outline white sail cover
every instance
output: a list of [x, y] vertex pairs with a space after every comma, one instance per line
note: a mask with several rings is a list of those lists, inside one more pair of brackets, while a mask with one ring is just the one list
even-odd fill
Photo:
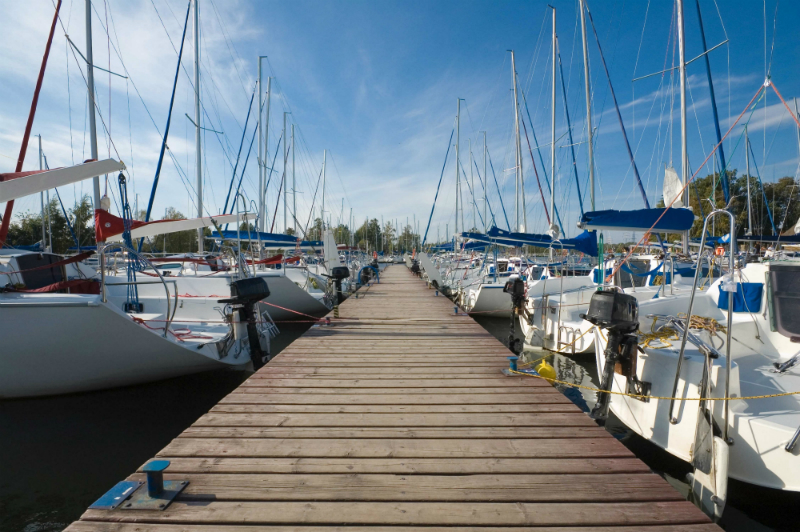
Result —
[[0, 174], [0, 203], [6, 202], [27, 196], [101, 175], [118, 172], [125, 168], [124, 164], [113, 159], [99, 160], [64, 168], [59, 168], [45, 171], [25, 172], [17, 174]]
[[[137, 227], [131, 229], [131, 235], [132, 239], [136, 239], [144, 237], [150, 237], [206, 227], [213, 226], [213, 222], [219, 225], [232, 223], [237, 224], [247, 221], [248, 219], [255, 219], [255, 214], [251, 213], [244, 213], [240, 214], [231, 214], [212, 217], [207, 217], [169, 221], [158, 221]], [[116, 242], [120, 242], [124, 239], [122, 233], [106, 237], [106, 241]], [[245, 230], [244, 235], [248, 234]]]
[[420, 252], [418, 255], [420, 264], [424, 270], [428, 277], [431, 283], [436, 282], [439, 287], [443, 286], [443, 281], [439, 269], [435, 267], [428, 255], [424, 252]]
[[[683, 207], [682, 196], [683, 184], [676, 171], [673, 167], [670, 166], [665, 168], [665, 172], [663, 186], [663, 197], [665, 206], [670, 206], [673, 208], [679, 208]], [[677, 198], [674, 203], [671, 204], [672, 200]]]
[[324, 232], [323, 243], [323, 247], [325, 263], [328, 273], [330, 273], [334, 267], [338, 267], [342, 265], [339, 255], [338, 250], [332, 230], [328, 229]]

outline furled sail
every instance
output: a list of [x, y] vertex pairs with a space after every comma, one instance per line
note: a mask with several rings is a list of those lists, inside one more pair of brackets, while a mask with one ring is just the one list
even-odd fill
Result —
[[[672, 166], [670, 166], [665, 168], [665, 172], [663, 184], [663, 197], [665, 206], [670, 206], [673, 208], [680, 208], [684, 206], [682, 199], [683, 184], [676, 171]], [[674, 203], [671, 202], [675, 199]]]

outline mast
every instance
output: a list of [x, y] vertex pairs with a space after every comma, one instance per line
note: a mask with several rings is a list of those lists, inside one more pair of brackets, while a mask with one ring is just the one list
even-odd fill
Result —
[[487, 221], [487, 208], [488, 202], [487, 191], [488, 177], [486, 172], [487, 170], [486, 166], [487, 160], [486, 133], [484, 130], [484, 155], [483, 159], [484, 165], [484, 178], [483, 185], [484, 207], [484, 234], [487, 230], [488, 219]]
[[[268, 133], [264, 131], [263, 108], [263, 100], [264, 92], [263, 87], [262, 60], [268, 56], [258, 56], [258, 63], [259, 119], [258, 121], [259, 141], [258, 153], [259, 173], [259, 182], [258, 217], [258, 231], [264, 231], [265, 223], [265, 191], [266, 169], [265, 159], [268, 155], [267, 141]], [[271, 78], [268, 78], [268, 92]], [[267, 117], [269, 112], [267, 102]]]
[[752, 224], [751, 203], [750, 180], [750, 169], [749, 146], [749, 138], [747, 130], [747, 125], [744, 126], [745, 142], [746, 163], [747, 185], [747, 203], [748, 225], [746, 235], [752, 235]]
[[472, 194], [472, 202], [473, 224], [473, 228], [477, 229], [476, 205], [475, 190], [473, 168], [472, 169], [473, 161], [473, 156], [471, 148], [471, 139], [469, 139], [469, 155], [470, 175]]
[[[41, 191], [40, 194], [41, 218], [42, 226], [42, 250], [49, 251], [47, 248], [46, 232], [45, 221], [45, 210], [44, 195], [44, 191]], [[43, 171], [42, 143], [41, 139], [41, 135], [38, 135], [38, 147], [39, 169]]]
[[514, 51], [511, 50], [512, 79], [513, 87], [515, 115], [515, 183], [515, 226], [514, 231], [520, 231], [520, 212], [519, 214], [520, 193], [525, 194], [521, 189], [521, 179], [522, 175], [521, 154], [519, 114], [519, 101], [517, 91], [517, 76], [515, 66], [515, 60]]
[[293, 205], [292, 214], [293, 222], [292, 224], [295, 229], [295, 234], [297, 234], [296, 201], [296, 185], [295, 162], [295, 137], [294, 132], [295, 126], [293, 123], [291, 126], [292, 156], [292, 187]]
[[288, 144], [286, 141], [286, 118], [287, 112], [283, 112], [283, 125], [282, 136], [284, 140], [284, 152], [283, 165], [282, 180], [283, 202], [283, 210], [284, 234], [288, 228], [287, 201], [288, 196], [287, 185], [286, 165], [288, 157]]
[[454, 234], [458, 235], [458, 212], [460, 193], [459, 164], [459, 153], [460, 131], [460, 103], [461, 99], [457, 97], [456, 136], [456, 154], [455, 167], [456, 189], [455, 230]]
[[[195, 97], [195, 131], [196, 153], [196, 179], [197, 201], [197, 217], [201, 218], [203, 214], [202, 171], [201, 134], [200, 93], [200, 44], [199, 33], [200, 29], [199, 24], [199, 0], [194, 0], [194, 75]], [[203, 252], [203, 228], [197, 228], [198, 250], [199, 254]], [[90, 1], [91, 0], [87, 0], [87, 5]]]
[[[557, 37], [556, 30], [556, 11], [555, 7], [550, 6], [552, 10], [552, 63], [551, 110], [551, 190], [550, 213], [554, 212], [556, 180], [555, 166], [556, 118], [556, 52], [556, 41]], [[550, 256], [552, 261], [553, 253], [553, 248], [550, 248]]]
[[321, 206], [320, 217], [322, 221], [322, 229], [324, 230], [325, 226], [324, 217], [325, 198], [326, 178], [326, 158], [327, 150], [325, 149], [323, 153], [322, 183], [322, 201]]
[[591, 110], [591, 91], [589, 71], [589, 64], [588, 45], [585, 20], [584, 5], [585, 0], [579, 0], [580, 13], [582, 30], [583, 56], [584, 60], [585, 96], [586, 102], [588, 142], [589, 175], [590, 183], [590, 196], [591, 210], [595, 211], [595, 197], [593, 141], [593, 134]]
[[[686, 91], [685, 37], [684, 30], [684, 21], [683, 0], [676, 0], [677, 8], [678, 39], [679, 51], [680, 99], [681, 110], [680, 112], [681, 124], [681, 172], [682, 182], [685, 188], [684, 199], [685, 206], [689, 207], [688, 180], [689, 176], [688, 165], [687, 132]], [[688, 238], [689, 234], [687, 230], [682, 237], [682, 242], [683, 252], [689, 254]]]
[[[86, 45], [87, 79], [89, 114], [90, 150], [92, 159], [98, 160], [97, 134], [96, 127], [95, 92], [93, 70], [92, 28], [91, 23], [91, 0], [86, 0], [85, 5]], [[93, 196], [95, 209], [100, 208], [100, 187], [99, 176], [93, 177]]]
[[[271, 90], [271, 81], [272, 77], [268, 77], [267, 82], [267, 92], [264, 134], [264, 152], [267, 160], [269, 156], [269, 151], [268, 147], [269, 143], [269, 124], [270, 112]], [[264, 162], [264, 186], [260, 192], [263, 213], [259, 216], [262, 221], [260, 230], [265, 232], [267, 223], [266, 200], [268, 175], [272, 174], [272, 168], [270, 168], [270, 173], [267, 175], [266, 159]]]

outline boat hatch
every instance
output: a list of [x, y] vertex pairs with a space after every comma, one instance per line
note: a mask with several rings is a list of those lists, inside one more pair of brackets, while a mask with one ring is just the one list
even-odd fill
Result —
[[769, 288], [777, 331], [790, 339], [800, 341], [800, 265], [771, 265], [769, 273]]

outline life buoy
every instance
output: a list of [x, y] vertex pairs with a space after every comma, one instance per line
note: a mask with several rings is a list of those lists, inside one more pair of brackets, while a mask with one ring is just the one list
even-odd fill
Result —
[[718, 256], [723, 256], [724, 254], [724, 248], [721, 246], [720, 246], [715, 249], [715, 255]]

